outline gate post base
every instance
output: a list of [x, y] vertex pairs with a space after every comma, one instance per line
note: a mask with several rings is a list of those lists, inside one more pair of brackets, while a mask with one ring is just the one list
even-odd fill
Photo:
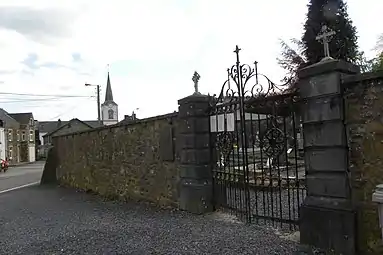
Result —
[[180, 171], [179, 208], [192, 213], [201, 214], [213, 211], [213, 198], [212, 177], [211, 160], [210, 137], [210, 117], [208, 111], [209, 107], [210, 97], [198, 94], [197, 94], [178, 100], [179, 106], [178, 146], [180, 150]]
[[181, 183], [180, 192], [180, 209], [193, 213], [197, 214], [201, 214], [213, 211], [213, 206], [211, 202], [213, 198], [212, 197], [212, 185], [210, 181], [210, 183], [205, 180], [200, 181], [191, 179], [182, 179]]
[[300, 212], [300, 241], [304, 244], [315, 244], [316, 247], [335, 250], [337, 253], [353, 255], [355, 254], [355, 222], [356, 216], [354, 210], [344, 210], [324, 208], [302, 205]]

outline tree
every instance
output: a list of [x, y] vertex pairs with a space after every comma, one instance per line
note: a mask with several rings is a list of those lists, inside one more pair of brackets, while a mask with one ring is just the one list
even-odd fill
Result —
[[365, 54], [362, 50], [361, 52], [358, 52], [355, 62], [355, 64], [359, 66], [362, 73], [369, 72], [373, 71], [373, 70], [375, 59], [370, 59], [370, 60], [366, 58]]
[[306, 22], [304, 26], [304, 33], [302, 39], [304, 54], [309, 64], [314, 64], [320, 61], [324, 56], [323, 45], [316, 38], [320, 32], [323, 25], [327, 25], [332, 30], [336, 32], [329, 44], [331, 56], [337, 59], [341, 59], [353, 63], [357, 60], [358, 52], [356, 29], [352, 24], [352, 22], [347, 13], [347, 5], [341, 0], [310, 0]]
[[375, 50], [378, 52], [377, 57], [372, 60], [372, 71], [382, 71], [383, 69], [383, 33], [378, 40], [377, 44], [376, 45]]
[[304, 26], [304, 33], [301, 40], [294, 39], [290, 41], [294, 47], [288, 45], [285, 41], [281, 41], [282, 51], [281, 56], [278, 60], [279, 65], [287, 71], [287, 74], [283, 80], [286, 81], [290, 79], [297, 80], [297, 71], [302, 67], [319, 62], [324, 56], [324, 51], [323, 44], [316, 39], [323, 25], [327, 25], [330, 29], [336, 32], [329, 44], [330, 52], [331, 56], [337, 59], [341, 59], [353, 63], [363, 63], [368, 64], [368, 60], [364, 57], [364, 53], [358, 51], [356, 30], [347, 14], [347, 7], [343, 0], [310, 0], [308, 6], [308, 10], [306, 22]]
[[[281, 81], [286, 82], [291, 81], [292, 83], [296, 82], [298, 78], [297, 75], [297, 71], [305, 65], [307, 61], [302, 51], [303, 50], [302, 45], [302, 44], [299, 40], [295, 39], [290, 39], [291, 43], [292, 44], [290, 45], [281, 39], [280, 43], [282, 48], [281, 58], [277, 59], [278, 63], [281, 67], [287, 71], [285, 78]], [[291, 46], [292, 45], [295, 45], [295, 49]]]

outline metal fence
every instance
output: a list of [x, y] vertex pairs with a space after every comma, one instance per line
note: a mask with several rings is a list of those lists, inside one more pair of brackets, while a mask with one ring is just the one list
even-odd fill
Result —
[[211, 102], [210, 121], [213, 155], [213, 179], [215, 204], [216, 208], [228, 209], [244, 221], [278, 225], [283, 228], [295, 228], [299, 218], [299, 208], [306, 194], [305, 181], [305, 171], [303, 155], [303, 141], [301, 129], [298, 103], [295, 92], [291, 88], [291, 83], [277, 85], [264, 75], [258, 73], [256, 62], [253, 66], [239, 63], [239, 50], [238, 45], [235, 51], [238, 62], [228, 70], [228, 76], [218, 96], [213, 96]]

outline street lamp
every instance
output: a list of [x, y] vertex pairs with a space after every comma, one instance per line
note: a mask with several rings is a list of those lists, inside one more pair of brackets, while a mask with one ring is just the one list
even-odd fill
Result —
[[86, 83], [85, 82], [85, 86], [92, 86], [97, 87], [97, 107], [98, 121], [101, 127], [101, 120], [100, 105], [100, 85], [94, 85]]

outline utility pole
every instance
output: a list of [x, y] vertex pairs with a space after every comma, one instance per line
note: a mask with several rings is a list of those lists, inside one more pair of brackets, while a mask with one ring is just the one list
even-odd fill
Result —
[[97, 89], [97, 107], [98, 121], [100, 126], [102, 125], [101, 120], [100, 104], [100, 85], [94, 85], [86, 83], [85, 86], [95, 86]]

